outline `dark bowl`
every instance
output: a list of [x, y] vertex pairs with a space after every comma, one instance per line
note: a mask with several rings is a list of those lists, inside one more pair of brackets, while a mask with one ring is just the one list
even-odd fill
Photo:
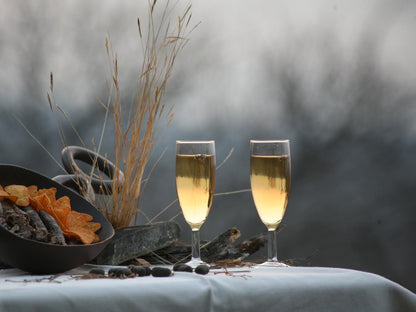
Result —
[[72, 190], [36, 172], [17, 166], [0, 164], [0, 185], [4, 186], [12, 184], [32, 185], [36, 185], [40, 188], [45, 188], [56, 187], [57, 191], [56, 197], [69, 196], [72, 210], [90, 214], [93, 218], [93, 222], [99, 222], [102, 227], [97, 233], [100, 239], [99, 242], [87, 245], [68, 245], [64, 246], [45, 243], [19, 237], [0, 226], [0, 261], [12, 266], [34, 274], [50, 274], [63, 272], [79, 266], [92, 260], [99, 254], [110, 241], [114, 234], [114, 230], [108, 219], [91, 204]]

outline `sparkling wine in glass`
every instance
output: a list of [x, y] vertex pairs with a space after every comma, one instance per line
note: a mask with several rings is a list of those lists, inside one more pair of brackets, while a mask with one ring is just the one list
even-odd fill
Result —
[[215, 184], [215, 141], [176, 141], [176, 186], [179, 203], [186, 221], [192, 229], [192, 258], [187, 264], [195, 268], [197, 266], [204, 263], [200, 257], [200, 245], [199, 230], [207, 218], [213, 200]]
[[268, 230], [268, 260], [261, 265], [268, 266], [287, 266], [277, 260], [276, 237], [276, 228], [280, 223], [285, 213], [288, 201], [290, 191], [291, 177], [290, 152], [289, 140], [280, 140], [266, 141], [250, 140], [250, 178], [252, 194], [258, 214], [261, 220], [266, 226]]

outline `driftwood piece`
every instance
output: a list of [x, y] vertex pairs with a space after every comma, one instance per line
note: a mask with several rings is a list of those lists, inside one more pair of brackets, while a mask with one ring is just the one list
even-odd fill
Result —
[[149, 225], [145, 225], [133, 226], [117, 230], [112, 240], [96, 258], [92, 261], [97, 264], [106, 264], [115, 265], [123, 263], [130, 260], [166, 247], [171, 245], [179, 239], [180, 235], [180, 226], [175, 222], [170, 221], [166, 222], [162, 222]]
[[[229, 229], [209, 242], [201, 242], [201, 257], [205, 262], [210, 262], [214, 259], [220, 258], [223, 259], [229, 257], [237, 256], [237, 257], [241, 256], [240, 254], [236, 255], [237, 249], [232, 244], [240, 235], [239, 229], [233, 228]], [[191, 256], [191, 245], [180, 242], [176, 242], [167, 247], [142, 256], [147, 261], [151, 263], [176, 263], [185, 262], [189, 260]]]
[[[234, 227], [229, 229], [209, 242], [201, 242], [201, 257], [205, 262], [210, 263], [227, 259], [236, 259], [240, 258], [241, 260], [254, 253], [264, 246], [267, 240], [266, 234], [261, 233], [238, 244], [235, 243], [236, 239], [240, 237], [240, 231]], [[176, 263], [185, 262], [189, 260], [191, 256], [191, 246], [181, 242], [177, 242], [172, 245], [147, 255], [141, 257], [152, 264], [162, 263]]]
[[207, 243], [202, 245], [201, 252], [201, 258], [205, 261], [209, 263], [217, 260], [226, 259], [231, 258], [229, 259], [235, 258], [238, 251], [233, 244], [240, 236], [241, 234], [237, 228], [233, 227], [218, 236], [211, 241]]
[[267, 235], [264, 234], [266, 233], [260, 233], [244, 241], [237, 245], [236, 246], [236, 247], [241, 254], [245, 254], [249, 255], [253, 254], [259, 250], [260, 249], [264, 247], [267, 242]]

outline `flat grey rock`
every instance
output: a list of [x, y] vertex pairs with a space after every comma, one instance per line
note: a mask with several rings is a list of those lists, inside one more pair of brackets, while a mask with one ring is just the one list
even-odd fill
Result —
[[151, 224], [153, 225], [143, 225], [133, 226], [117, 230], [112, 240], [100, 254], [92, 261], [97, 264], [102, 264], [117, 265], [149, 253], [171, 245], [174, 242], [178, 241], [180, 234], [180, 227], [176, 222], [170, 221]]

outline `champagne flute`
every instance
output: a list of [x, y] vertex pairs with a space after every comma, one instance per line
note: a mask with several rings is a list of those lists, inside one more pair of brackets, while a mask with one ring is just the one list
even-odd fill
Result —
[[290, 151], [289, 140], [280, 140], [266, 141], [250, 140], [250, 178], [252, 194], [258, 214], [261, 220], [266, 226], [268, 230], [268, 260], [260, 265], [269, 266], [287, 266], [277, 260], [276, 233], [276, 228], [284, 217], [290, 191], [291, 178]]
[[207, 218], [213, 200], [215, 184], [215, 141], [176, 141], [176, 184], [178, 200], [183, 214], [186, 221], [192, 229], [192, 258], [187, 264], [194, 268], [199, 265], [204, 263], [200, 257], [200, 245], [199, 230]]

